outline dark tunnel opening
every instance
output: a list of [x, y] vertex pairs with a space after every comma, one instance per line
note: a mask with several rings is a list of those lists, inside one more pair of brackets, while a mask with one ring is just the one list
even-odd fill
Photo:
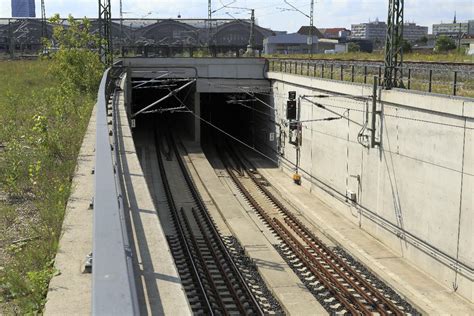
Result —
[[[144, 124], [148, 128], [159, 123], [165, 125], [181, 137], [197, 140], [196, 133], [200, 134], [200, 141], [203, 147], [210, 146], [218, 146], [221, 141], [228, 140], [234, 144], [252, 151], [254, 149], [276, 160], [278, 151], [278, 125], [275, 121], [275, 114], [270, 95], [241, 93], [201, 93], [197, 94], [195, 85], [191, 85], [153, 106], [136, 116], [135, 128], [141, 128]], [[137, 86], [150, 79], [134, 78], [134, 88], [132, 94], [132, 115], [144, 109], [148, 106], [170, 94], [174, 90], [184, 86], [190, 80], [162, 80], [141, 86]], [[200, 128], [200, 132], [195, 131]]]

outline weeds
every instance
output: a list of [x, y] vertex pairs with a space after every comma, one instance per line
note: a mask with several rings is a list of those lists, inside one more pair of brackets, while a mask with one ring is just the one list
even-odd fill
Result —
[[[97, 56], [89, 46], [97, 44], [96, 37], [74, 25], [67, 30], [56, 28], [55, 35], [61, 45], [59, 50], [49, 59], [34, 61], [10, 61], [0, 62], [0, 81], [8, 84], [0, 86], [0, 143], [4, 148], [0, 153], [0, 193], [7, 197], [0, 205], [0, 226], [2, 233], [0, 239], [0, 314], [26, 314], [42, 312], [50, 279], [56, 272], [53, 268], [53, 260], [56, 253], [66, 204], [71, 188], [71, 181], [80, 147], [88, 122], [102, 70]], [[80, 42], [70, 42], [80, 37]]]
[[[404, 54], [404, 61], [423, 62], [449, 62], [470, 63], [474, 63], [474, 56], [469, 56], [464, 53], [455, 51], [451, 51], [447, 53], [412, 53]], [[313, 54], [312, 59], [351, 60], [383, 61], [384, 57], [383, 53], [379, 52], [368, 53], [360, 52], [348, 52], [350, 53], [326, 54]], [[290, 55], [274, 54], [263, 55], [268, 58], [287, 58], [289, 59], [294, 58], [309, 59], [308, 54], [292, 54]]]

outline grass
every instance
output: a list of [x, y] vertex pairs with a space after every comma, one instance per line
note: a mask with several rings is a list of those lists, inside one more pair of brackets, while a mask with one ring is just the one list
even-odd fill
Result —
[[45, 60], [34, 61], [0, 61], [0, 142], [0, 202], [0, 228], [2, 232], [0, 239], [0, 314], [29, 314], [41, 312], [44, 306], [49, 280], [54, 275], [53, 262], [56, 251], [66, 204], [71, 186], [71, 181], [80, 147], [94, 101], [94, 96], [90, 93], [81, 93], [70, 87], [65, 86], [51, 70], [54, 62]]
[[[364, 66], [354, 66], [354, 75], [352, 75], [352, 67], [347, 65], [342, 68], [342, 79], [341, 76], [341, 69], [339, 65], [333, 66], [332, 71], [329, 64], [323, 66], [322, 64], [312, 65], [303, 61], [303, 63], [287, 62], [285, 71], [285, 62], [280, 62], [270, 63], [270, 70], [320, 78], [331, 79], [350, 82], [372, 84], [374, 76], [380, 76], [379, 72], [384, 70], [377, 66], [368, 66], [366, 76]], [[433, 70], [431, 92], [435, 93], [453, 95], [453, 73], [444, 69]], [[429, 72], [425, 69], [414, 67], [411, 72], [410, 89], [412, 90], [429, 92]], [[474, 97], [474, 79], [472, 73], [463, 72], [459, 72], [457, 79], [457, 87], [456, 96]], [[407, 72], [405, 70], [404, 79], [404, 85], [408, 88]]]
[[[474, 63], [474, 56], [471, 56], [453, 51], [448, 53], [442, 54], [430, 53], [432, 54], [420, 53], [414, 53], [404, 54], [404, 61], [425, 62], [449, 62], [470, 63]], [[384, 61], [384, 54], [380, 52], [368, 53], [358, 52], [356, 53], [323, 54], [314, 54], [312, 59], [350, 60]], [[294, 54], [290, 55], [270, 54], [263, 57], [272, 58], [285, 58], [289, 59], [294, 58], [309, 59], [308, 54]]]

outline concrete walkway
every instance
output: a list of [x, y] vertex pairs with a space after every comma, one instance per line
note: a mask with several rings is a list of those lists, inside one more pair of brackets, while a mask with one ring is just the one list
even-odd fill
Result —
[[299, 210], [304, 217], [336, 244], [341, 246], [350, 254], [361, 262], [376, 275], [387, 283], [423, 314], [438, 315], [474, 315], [474, 305], [441, 285], [427, 275], [413, 267], [408, 261], [393, 252], [377, 240], [338, 213], [305, 187], [295, 185], [290, 175], [277, 168], [263, 167], [269, 164], [264, 163], [260, 158], [250, 159], [258, 169], [280, 194], [279, 195], [295, 208]]
[[72, 184], [72, 191], [67, 204], [62, 229], [62, 235], [59, 242], [59, 248], [55, 260], [55, 267], [58, 271], [58, 275], [54, 276], [50, 282], [44, 314], [49, 315], [91, 315], [91, 296], [92, 274], [84, 274], [81, 270], [87, 255], [92, 252], [92, 238], [93, 212], [89, 207], [94, 194], [94, 176], [92, 172], [95, 165], [95, 142], [96, 114], [95, 107], [80, 150], [76, 169]]
[[[236, 198], [231, 190], [219, 178], [198, 144], [193, 142], [184, 142], [187, 150], [189, 166], [195, 170], [190, 172], [198, 176], [196, 180], [205, 184], [204, 199], [208, 197], [216, 207], [209, 209], [213, 218], [220, 218], [216, 222], [224, 221], [232, 234], [238, 240], [248, 256], [254, 261], [260, 274], [271, 292], [280, 303], [284, 311], [290, 315], [324, 315], [328, 314], [277, 252], [271, 243], [265, 236]], [[199, 189], [204, 187], [198, 184]]]
[[[176, 267], [146, 181], [145, 175], [138, 158], [137, 152], [125, 109], [123, 92], [119, 92], [119, 114], [118, 123], [120, 127], [118, 137], [120, 141], [118, 145], [120, 156], [120, 166], [122, 170], [122, 177], [124, 200], [130, 219], [134, 243], [135, 267], [136, 282], [137, 282], [140, 311], [142, 315], [191, 315], [192, 313]], [[136, 137], [143, 140], [151, 135], [144, 135], [144, 137]]]
[[[152, 199], [148, 189], [144, 174], [139, 162], [123, 102], [123, 93], [119, 95], [119, 116], [118, 123], [120, 127], [118, 148], [120, 155], [120, 165], [122, 169], [124, 202], [128, 212], [133, 241], [139, 302], [141, 315], [192, 315], [191, 310]], [[50, 282], [45, 309], [45, 315], [90, 315], [92, 296], [92, 274], [81, 272], [87, 255], [92, 251], [93, 210], [89, 209], [94, 193], [94, 176], [92, 172], [95, 165], [95, 141], [96, 115], [94, 110], [81, 148], [73, 181], [72, 192], [67, 205], [55, 266], [59, 272]]]

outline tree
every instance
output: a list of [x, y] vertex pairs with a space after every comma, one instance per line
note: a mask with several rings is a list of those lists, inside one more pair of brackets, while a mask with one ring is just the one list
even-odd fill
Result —
[[435, 51], [438, 52], [447, 52], [456, 48], [456, 44], [455, 44], [454, 40], [446, 36], [442, 35], [437, 38], [435, 46]]
[[348, 45], [348, 52], [353, 53], [360, 52], [360, 46], [359, 44], [354, 42], [350, 42]]
[[404, 39], [402, 42], [402, 47], [403, 53], [411, 53], [412, 51], [412, 44], [408, 41]]
[[70, 14], [67, 20], [68, 27], [64, 27], [60, 16], [57, 14], [50, 19], [50, 23], [53, 24], [53, 40], [46, 45], [47, 49], [53, 59], [52, 70], [61, 80], [65, 84], [70, 84], [72, 89], [88, 93], [95, 93], [97, 89], [104, 69], [98, 57], [98, 50], [100, 43], [99, 37], [91, 32], [91, 22], [86, 18], [79, 20], [75, 20]]
[[428, 43], [428, 37], [426, 36], [424, 36], [420, 38], [418, 42], [425, 45]]

